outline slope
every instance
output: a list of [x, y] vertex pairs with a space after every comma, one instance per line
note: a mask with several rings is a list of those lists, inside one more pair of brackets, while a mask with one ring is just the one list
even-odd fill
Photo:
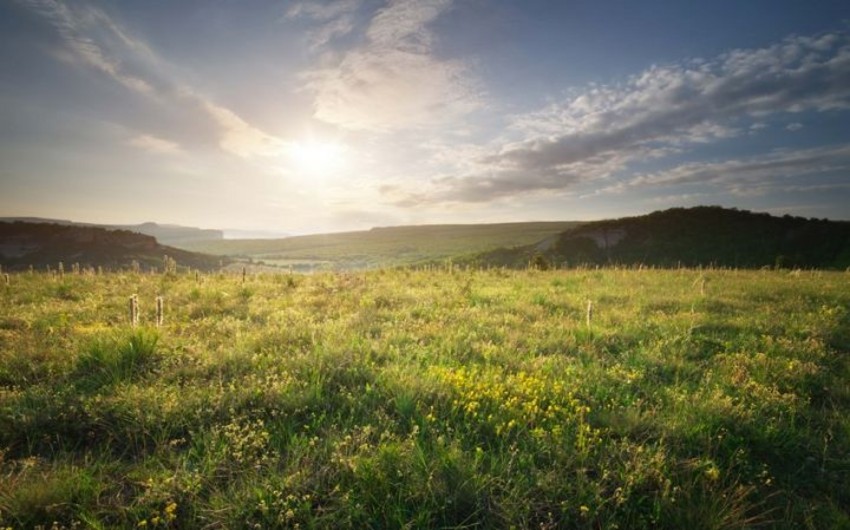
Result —
[[474, 254], [502, 247], [513, 247], [531, 244], [556, 235], [579, 224], [574, 222], [527, 222], [471, 225], [436, 225], [380, 227], [365, 231], [299, 236], [280, 239], [228, 240], [188, 243], [179, 246], [184, 249], [261, 261], [265, 264], [288, 266], [304, 270], [319, 268], [351, 269], [408, 264]]
[[110, 269], [128, 268], [134, 261], [144, 268], [162, 268], [166, 254], [181, 266], [207, 270], [218, 268], [221, 264], [221, 258], [191, 252], [159, 244], [154, 237], [123, 230], [108, 230], [100, 227], [19, 222], [0, 222], [0, 264], [8, 270], [25, 270], [31, 266], [35, 268], [54, 267], [61, 261], [69, 268], [74, 262], [83, 267], [102, 267]]
[[669, 267], [682, 266], [718, 266], [748, 268], [765, 267], [842, 268], [850, 267], [850, 222], [822, 220], [788, 216], [778, 217], [767, 214], [710, 206], [674, 208], [641, 216], [587, 223], [561, 234], [547, 250], [533, 245], [520, 248], [487, 252], [476, 257], [474, 261], [479, 264], [524, 266], [534, 259], [541, 265], [554, 264], [564, 266], [614, 264]]

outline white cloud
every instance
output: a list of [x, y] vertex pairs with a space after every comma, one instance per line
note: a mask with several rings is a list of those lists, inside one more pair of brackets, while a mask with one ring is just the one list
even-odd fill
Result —
[[654, 66], [618, 85], [592, 86], [562, 102], [514, 118], [512, 127], [523, 139], [517, 142], [501, 144], [479, 160], [482, 166], [480, 172], [448, 178], [434, 178], [423, 191], [413, 192], [410, 197], [422, 202], [484, 202], [510, 194], [568, 190], [580, 183], [612, 177], [614, 172], [627, 169], [637, 162], [681, 152], [695, 144], [711, 143], [739, 135], [744, 130], [757, 131], [763, 127], [762, 120], [771, 115], [843, 110], [850, 109], [850, 36], [844, 32], [812, 37], [792, 36], [777, 44], [759, 49], [735, 50], [711, 60], [695, 60], [663, 66]]
[[[65, 46], [64, 55], [85, 66], [100, 71], [135, 93], [152, 99], [160, 104], [184, 111], [188, 102], [198, 111], [195, 119], [199, 122], [212, 122], [219, 140], [218, 145], [225, 152], [244, 158], [278, 155], [282, 140], [253, 126], [232, 110], [216, 103], [171, 73], [173, 69], [143, 41], [130, 35], [128, 31], [102, 11], [86, 4], [68, 4], [58, 0], [17, 0], [23, 5], [44, 18], [55, 28]], [[150, 150], [167, 149], [164, 144], [151, 141], [152, 136], [133, 144]]]
[[205, 98], [198, 96], [194, 96], [198, 102], [220, 127], [220, 134], [219, 145], [225, 151], [244, 158], [250, 158], [260, 156], [275, 156], [280, 155], [284, 141], [251, 125], [232, 111], [224, 107], [215, 104]]
[[316, 49], [326, 45], [338, 37], [345, 36], [355, 29], [354, 14], [361, 4], [361, 0], [337, 0], [328, 3], [314, 2], [300, 2], [293, 4], [287, 12], [287, 18], [293, 19], [304, 18], [320, 24], [309, 33], [310, 47]]
[[333, 57], [327, 65], [304, 73], [306, 89], [314, 95], [315, 117], [323, 121], [349, 129], [384, 131], [424, 127], [447, 122], [476, 108], [480, 105], [464, 62], [437, 58], [433, 55], [434, 34], [428, 26], [451, 6], [449, 0], [391, 0], [388, 5], [376, 13], [368, 27], [363, 45]]
[[784, 128], [788, 131], [793, 132], [795, 132], [800, 130], [805, 126], [801, 123], [797, 122], [794, 122], [789, 124]]
[[[89, 33], [95, 27], [107, 17], [92, 9], [79, 6], [73, 11], [65, 4], [56, 0], [18, 0], [21, 4], [46, 18], [57, 31], [72, 53], [71, 57], [109, 76], [131, 90], [145, 94], [153, 93], [153, 89], [149, 83], [125, 69], [120, 61], [108, 55]], [[105, 28], [114, 32], [115, 25], [106, 25]], [[125, 37], [122, 33], [113, 36]]]
[[142, 134], [131, 138], [128, 142], [129, 144], [147, 151], [160, 154], [176, 154], [181, 152], [181, 148], [177, 143], [151, 135], [146, 134]]
[[360, 0], [336, 0], [328, 2], [314, 1], [303, 1], [294, 3], [287, 11], [287, 17], [291, 18], [306, 17], [314, 20], [325, 21], [331, 20], [340, 16], [348, 14], [356, 10], [360, 4]]

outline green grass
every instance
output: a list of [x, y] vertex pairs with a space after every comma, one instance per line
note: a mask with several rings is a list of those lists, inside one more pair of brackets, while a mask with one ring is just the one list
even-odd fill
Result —
[[535, 244], [577, 225], [575, 222], [527, 222], [513, 223], [470, 225], [430, 225], [377, 228], [367, 231], [301, 236], [270, 240], [222, 240], [187, 243], [181, 247], [198, 252], [247, 258], [269, 265], [303, 271], [360, 269], [409, 264], [426, 261], [440, 260], [459, 255], [471, 255], [500, 248]]
[[[730, 270], [416, 271], [402, 269], [339, 274], [238, 276], [112, 275], [53, 278], [18, 273], [0, 291], [0, 528], [753, 528], [837, 528], [850, 526], [850, 280], [847, 273]], [[127, 298], [138, 293], [141, 327], [127, 325]], [[157, 295], [166, 299], [165, 326], [152, 327]], [[589, 326], [586, 316], [587, 301], [594, 303]]]

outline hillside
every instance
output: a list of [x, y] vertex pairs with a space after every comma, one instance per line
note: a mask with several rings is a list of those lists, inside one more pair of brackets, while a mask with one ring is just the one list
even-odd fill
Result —
[[850, 222], [821, 220], [787, 216], [777, 217], [766, 214], [709, 206], [689, 208], [675, 208], [642, 216], [587, 223], [562, 233], [549, 245], [529, 245], [521, 248], [497, 250], [480, 255], [474, 261], [480, 264], [523, 266], [540, 254], [543, 263], [564, 265], [601, 264], [647, 265], [664, 267], [709, 265], [748, 268], [765, 267], [842, 268], [850, 267]]
[[221, 258], [191, 252], [159, 244], [154, 237], [124, 230], [108, 230], [104, 228], [90, 226], [18, 222], [0, 222], [0, 262], [6, 270], [25, 270], [30, 266], [41, 269], [47, 266], [55, 267], [61, 260], [68, 269], [76, 262], [82, 267], [102, 267], [110, 269], [128, 268], [134, 260], [143, 268], [162, 268], [166, 254], [180, 265], [205, 270], [211, 270], [220, 267]]
[[67, 226], [76, 226], [102, 228], [109, 230], [124, 230], [155, 237], [160, 244], [176, 246], [194, 241], [223, 239], [224, 235], [223, 230], [207, 229], [171, 224], [161, 224], [150, 222], [133, 225], [104, 225], [75, 222], [67, 220], [49, 219], [34, 217], [2, 217], [0, 221], [9, 223], [18, 221], [32, 223], [53, 224]]
[[226, 240], [186, 243], [179, 247], [190, 250], [259, 261], [269, 265], [290, 266], [299, 270], [312, 270], [318, 268], [351, 269], [398, 265], [475, 254], [499, 248], [529, 245], [554, 236], [569, 228], [577, 226], [576, 222], [527, 222], [517, 223], [462, 225], [437, 225], [380, 227], [365, 231], [299, 236], [277, 239]]
[[187, 242], [207, 240], [223, 239], [223, 231], [214, 229], [205, 229], [169, 224], [161, 224], [150, 222], [134, 225], [117, 225], [113, 227], [106, 227], [122, 230], [126, 230], [155, 237], [159, 243], [171, 246], [178, 246]]

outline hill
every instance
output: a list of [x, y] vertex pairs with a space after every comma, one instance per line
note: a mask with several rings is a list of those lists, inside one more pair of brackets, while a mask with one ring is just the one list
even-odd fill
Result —
[[599, 265], [605, 264], [642, 265], [665, 267], [709, 265], [740, 268], [777, 267], [822, 268], [845, 268], [850, 266], [850, 222], [822, 220], [788, 216], [778, 217], [767, 214], [710, 206], [675, 208], [646, 215], [587, 223], [563, 232], [555, 239], [546, 244], [530, 245], [521, 248], [496, 250], [479, 255], [474, 261], [480, 264], [525, 266], [534, 258], [541, 264], [578, 265], [584, 264]]
[[152, 222], [148, 222], [137, 225], [117, 225], [111, 228], [130, 231], [155, 237], [157, 241], [165, 245], [176, 246], [193, 241], [223, 239], [224, 235], [222, 230], [212, 229], [204, 229], [171, 224], [160, 224]]
[[279, 239], [263, 239], [223, 240], [187, 243], [178, 246], [184, 249], [257, 261], [267, 265], [290, 266], [299, 270], [311, 270], [319, 268], [352, 269], [399, 265], [473, 255], [498, 248], [528, 245], [554, 236], [579, 224], [574, 222], [525, 222], [521, 223], [435, 225], [379, 227], [364, 231], [298, 236]]
[[0, 264], [11, 270], [24, 270], [31, 266], [35, 268], [54, 267], [61, 261], [68, 267], [77, 262], [81, 267], [104, 267], [110, 269], [128, 268], [134, 261], [144, 268], [162, 268], [166, 254], [180, 265], [205, 270], [211, 270], [220, 267], [221, 258], [191, 252], [159, 244], [154, 237], [125, 230], [109, 230], [99, 227], [70, 224], [65, 225], [16, 221], [12, 222], [0, 222]]
[[75, 222], [67, 220], [49, 219], [34, 217], [0, 217], [0, 222], [13, 222], [18, 221], [32, 223], [52, 224], [68, 226], [78, 226], [102, 228], [109, 230], [124, 230], [155, 237], [161, 244], [178, 246], [193, 241], [223, 239], [225, 233], [221, 230], [207, 229], [171, 224], [161, 224], [149, 222], [133, 225], [105, 225]]

